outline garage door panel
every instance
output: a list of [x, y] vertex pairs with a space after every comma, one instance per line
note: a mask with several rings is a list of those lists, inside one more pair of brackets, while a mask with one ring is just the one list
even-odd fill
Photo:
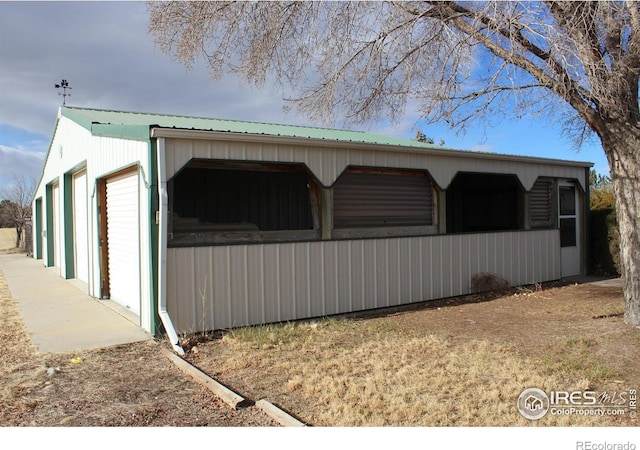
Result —
[[138, 184], [137, 171], [107, 180], [106, 185], [108, 268], [110, 298], [124, 306], [136, 314], [140, 315], [139, 230]]

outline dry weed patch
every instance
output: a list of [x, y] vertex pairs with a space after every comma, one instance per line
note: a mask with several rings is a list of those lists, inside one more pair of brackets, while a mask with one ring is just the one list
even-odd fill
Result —
[[7, 424], [13, 423], [11, 417], [21, 414], [28, 409], [28, 402], [22, 402], [23, 394], [45, 384], [46, 379], [42, 376], [47, 372], [42, 360], [34, 355], [35, 351], [29, 340], [21, 338], [28, 334], [21, 317], [14, 305], [6, 282], [0, 275], [0, 315], [3, 325], [0, 329], [0, 339], [6, 344], [0, 354], [0, 378], [2, 382], [0, 397], [4, 406], [0, 409], [0, 423]]
[[[515, 401], [524, 389], [534, 387], [547, 391], [599, 389], [609, 391], [636, 387], [639, 331], [624, 326], [620, 317], [609, 315], [619, 309], [620, 291], [587, 286], [569, 286], [547, 290], [539, 287], [490, 300], [403, 312], [378, 318], [321, 320], [317, 322], [246, 328], [231, 331], [221, 339], [199, 345], [197, 352], [188, 353], [187, 358], [203, 370], [254, 399], [267, 398], [311, 425], [322, 426], [618, 426], [631, 424], [630, 418], [548, 414], [542, 420], [532, 421], [520, 416]], [[594, 317], [608, 315], [603, 320]]]
[[[286, 408], [288, 399], [298, 396], [311, 407], [301, 413], [301, 418], [312, 424], [322, 426], [500, 426], [532, 424], [517, 413], [515, 401], [524, 388], [534, 386], [549, 390], [561, 385], [571, 389], [587, 389], [588, 378], [576, 378], [569, 387], [560, 377], [547, 373], [539, 361], [522, 359], [512, 346], [481, 341], [460, 342], [449, 338], [432, 335], [407, 334], [385, 318], [366, 321], [330, 320], [308, 325], [285, 325], [279, 330], [272, 326], [259, 331], [255, 328], [237, 330], [223, 339], [230, 350], [218, 370], [225, 373], [252, 368], [268, 377], [274, 373], [281, 373], [283, 382], [276, 397]], [[575, 418], [557, 417], [546, 421], [545, 425], [588, 425], [594, 423], [588, 419], [576, 423]], [[274, 395], [274, 391], [262, 390], [253, 388], [256, 397]], [[269, 345], [264, 343], [264, 335], [271, 336]]]
[[617, 376], [617, 371], [610, 367], [593, 354], [597, 344], [593, 339], [575, 338], [567, 338], [563, 344], [549, 347], [542, 358], [543, 363], [544, 373], [549, 374], [559, 374], [565, 376], [569, 376], [578, 374], [590, 380], [600, 381], [613, 378]]

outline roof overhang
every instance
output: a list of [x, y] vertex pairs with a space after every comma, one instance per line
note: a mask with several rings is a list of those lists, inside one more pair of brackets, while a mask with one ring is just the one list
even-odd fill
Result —
[[228, 141], [233, 142], [263, 142], [267, 141], [274, 144], [342, 148], [404, 153], [411, 153], [423, 155], [442, 156], [452, 158], [477, 159], [525, 163], [533, 163], [549, 165], [590, 168], [594, 164], [590, 162], [574, 161], [557, 159], [471, 151], [450, 149], [446, 148], [438, 149], [420, 147], [367, 143], [369, 142], [348, 141], [274, 135], [226, 132], [202, 130], [156, 127], [152, 126], [150, 130], [150, 138], [194, 139]]

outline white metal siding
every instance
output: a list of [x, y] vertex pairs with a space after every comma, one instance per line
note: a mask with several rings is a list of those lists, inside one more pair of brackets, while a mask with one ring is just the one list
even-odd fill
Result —
[[495, 233], [394, 238], [181, 248], [169, 248], [167, 253], [168, 311], [179, 333], [183, 333], [300, 319], [404, 304], [471, 293], [470, 279], [476, 274], [486, 272], [502, 277], [512, 285], [521, 285], [552, 280], [560, 278], [560, 258], [559, 235], [558, 230], [538, 230]]
[[[36, 192], [35, 198], [46, 198], [46, 186], [51, 185], [57, 179], [62, 180], [65, 174], [76, 171], [78, 167], [87, 166], [88, 242], [89, 240], [88, 263], [88, 293], [95, 297], [100, 297], [100, 269], [98, 245], [97, 198], [96, 180], [108, 176], [126, 167], [138, 164], [139, 194], [139, 223], [140, 261], [140, 267], [135, 272], [140, 274], [139, 285], [141, 299], [140, 324], [146, 331], [151, 331], [153, 317], [151, 313], [151, 286], [154, 268], [151, 268], [149, 235], [150, 200], [149, 189], [150, 158], [149, 146], [147, 142], [97, 136], [92, 136], [91, 132], [66, 117], [60, 117], [52, 140], [40, 184]], [[54, 230], [47, 230], [45, 218], [51, 214], [51, 206], [43, 201], [43, 228], [47, 233], [47, 239], [55, 235]], [[43, 242], [43, 262], [54, 264], [54, 254], [49, 255], [47, 244]], [[58, 217], [55, 228], [61, 228], [63, 217]], [[65, 257], [63, 252], [58, 259]]]
[[87, 178], [86, 169], [73, 175], [73, 215], [74, 217], [73, 230], [75, 265], [75, 277], [83, 282], [88, 283], [89, 268], [88, 253], [88, 236], [87, 193]]
[[107, 240], [110, 298], [124, 306], [136, 314], [140, 315], [140, 261], [138, 193], [138, 180], [137, 171], [112, 178], [107, 180], [106, 187], [107, 221]]

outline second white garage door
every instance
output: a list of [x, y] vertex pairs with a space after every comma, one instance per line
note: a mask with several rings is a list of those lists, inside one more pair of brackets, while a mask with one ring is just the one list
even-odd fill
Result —
[[139, 208], [138, 177], [137, 172], [129, 172], [129, 173], [108, 179], [106, 185], [107, 237], [108, 269], [110, 298], [119, 303], [135, 314], [140, 315], [139, 220]]

